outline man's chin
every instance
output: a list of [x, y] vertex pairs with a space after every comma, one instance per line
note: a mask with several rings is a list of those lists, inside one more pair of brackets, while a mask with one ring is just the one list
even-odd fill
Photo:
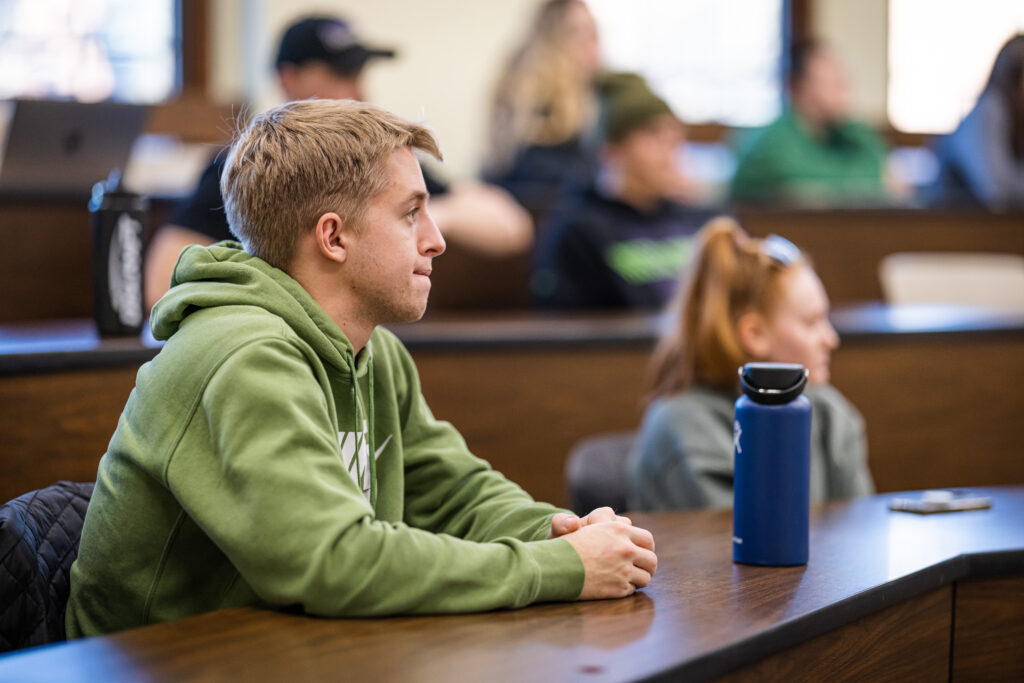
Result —
[[387, 322], [396, 323], [410, 323], [418, 321], [425, 315], [427, 304], [425, 299], [421, 306], [411, 306], [406, 309], [394, 311], [392, 315], [388, 317], [392, 318]]

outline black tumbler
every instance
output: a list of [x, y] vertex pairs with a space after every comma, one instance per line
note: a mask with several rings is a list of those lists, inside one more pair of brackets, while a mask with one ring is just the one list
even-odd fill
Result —
[[148, 198], [126, 191], [121, 184], [119, 171], [114, 170], [107, 180], [95, 183], [89, 205], [91, 215], [94, 275], [95, 320], [101, 336], [123, 336], [140, 334], [145, 316], [143, 294], [143, 246], [144, 226], [149, 206]]

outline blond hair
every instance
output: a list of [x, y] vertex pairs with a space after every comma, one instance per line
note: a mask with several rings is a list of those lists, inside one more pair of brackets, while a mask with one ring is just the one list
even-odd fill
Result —
[[344, 222], [359, 228], [369, 199], [386, 189], [389, 179], [385, 163], [392, 152], [405, 146], [424, 150], [440, 160], [441, 156], [436, 140], [427, 129], [370, 104], [348, 100], [303, 100], [284, 104], [259, 113], [236, 137], [228, 153], [220, 184], [230, 229], [249, 253], [283, 269], [290, 264], [299, 237], [328, 212], [337, 212]]
[[725, 217], [712, 219], [696, 236], [697, 248], [680, 282], [680, 289], [668, 309], [675, 318], [667, 331], [660, 339], [649, 366], [647, 401], [682, 391], [695, 384], [725, 392], [736, 391], [738, 384], [737, 369], [748, 360], [738, 336], [737, 323], [742, 314], [753, 311], [770, 316], [782, 293], [781, 281], [784, 275], [798, 265], [807, 263], [806, 257], [798, 252], [795, 259], [785, 264], [764, 251], [764, 240], [750, 238], [735, 220]]
[[517, 150], [528, 145], [555, 145], [567, 142], [581, 133], [596, 117], [596, 105], [589, 74], [583, 73], [566, 50], [564, 38], [570, 10], [581, 0], [548, 0], [539, 10], [526, 40], [512, 55], [496, 85], [492, 103], [490, 127], [490, 155], [487, 164], [494, 170], [503, 170], [511, 165]]

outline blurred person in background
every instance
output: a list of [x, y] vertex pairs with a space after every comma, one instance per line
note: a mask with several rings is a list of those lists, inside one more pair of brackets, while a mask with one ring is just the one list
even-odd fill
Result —
[[819, 206], [873, 204], [885, 203], [901, 191], [885, 174], [887, 148], [879, 136], [864, 125], [851, 119], [850, 88], [845, 70], [835, 54], [821, 43], [812, 40], [795, 43], [791, 51], [788, 88], [789, 106], [778, 119], [756, 134], [739, 154], [737, 169], [730, 187], [731, 199], [738, 203], [778, 203]]
[[574, 192], [567, 192], [540, 232], [531, 282], [532, 301], [539, 307], [569, 309], [656, 309], [662, 307], [674, 292], [676, 279], [689, 254], [692, 236], [710, 216], [709, 210], [686, 206], [692, 190], [679, 165], [680, 149], [685, 140], [685, 128], [666, 103], [637, 74], [619, 73], [601, 77], [600, 172], [594, 181]]
[[938, 177], [930, 192], [931, 203], [942, 205], [975, 205], [994, 211], [1024, 211], [1024, 34], [1018, 34], [1007, 41], [998, 52], [986, 84], [975, 105], [953, 133], [942, 139], [937, 148], [940, 169]]
[[[357, 37], [348, 23], [340, 18], [319, 16], [301, 19], [289, 26], [282, 36], [275, 64], [279, 84], [288, 101], [316, 98], [364, 100], [363, 73], [368, 62], [395, 57], [395, 50], [368, 46]], [[434, 177], [424, 168], [424, 176], [430, 196], [430, 211], [446, 240], [478, 252], [494, 255], [522, 253], [533, 243], [533, 225], [529, 215], [506, 191], [494, 186], [469, 180], [449, 185]], [[169, 222], [157, 231], [146, 257], [146, 301], [149, 308], [168, 290], [171, 272], [181, 250], [191, 244], [209, 245], [222, 240], [236, 239], [229, 230], [219, 184], [224, 164], [224, 154], [219, 152], [204, 171], [193, 194], [182, 202], [172, 214]]]
[[740, 394], [737, 369], [749, 361], [800, 363], [810, 372], [805, 394], [812, 405], [810, 488], [812, 500], [839, 499], [872, 494], [875, 488], [867, 465], [865, 425], [858, 411], [829, 383], [831, 354], [840, 341], [828, 318], [829, 302], [822, 284], [803, 254], [791, 243], [775, 234], [763, 240], [750, 238], [733, 219], [717, 217], [699, 232], [697, 249], [681, 283], [680, 292], [669, 308], [671, 320], [655, 351], [650, 364], [648, 405], [637, 441], [628, 463], [629, 509], [648, 510], [732, 506], [734, 403]]
[[590, 181], [596, 165], [589, 135], [592, 131], [597, 109], [593, 82], [602, 69], [596, 23], [585, 3], [579, 0], [548, 0], [540, 8], [523, 43], [515, 50], [497, 81], [490, 114], [490, 139], [484, 177], [508, 190], [538, 221], [557, 201], [564, 186], [580, 187]]

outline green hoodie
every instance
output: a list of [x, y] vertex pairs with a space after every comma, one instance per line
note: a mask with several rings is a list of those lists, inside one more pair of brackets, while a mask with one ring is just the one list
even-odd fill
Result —
[[154, 308], [151, 324], [155, 337], [168, 340], [158, 356], [143, 366], [99, 469], [72, 577], [66, 621], [68, 637], [100, 634], [239, 605], [298, 606], [310, 615], [341, 616], [467, 612], [578, 598], [585, 570], [573, 547], [563, 539], [547, 540], [555, 507], [535, 501], [471, 453], [453, 426], [434, 418], [422, 396], [414, 364], [399, 340], [380, 327], [358, 355], [340, 329], [296, 281], [228, 241], [208, 248], [188, 247], [178, 259], [170, 291]]

